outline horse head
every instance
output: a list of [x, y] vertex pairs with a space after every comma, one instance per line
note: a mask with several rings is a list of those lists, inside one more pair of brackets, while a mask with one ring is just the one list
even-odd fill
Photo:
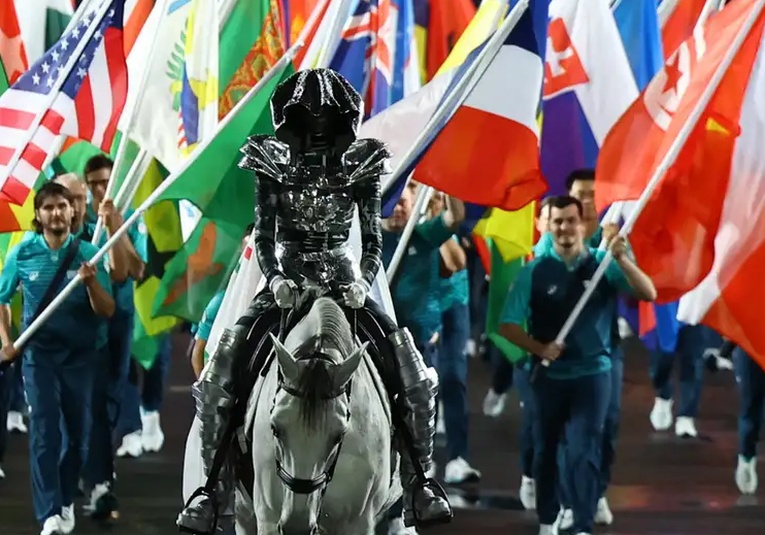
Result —
[[[307, 535], [317, 532], [322, 497], [332, 477], [345, 435], [351, 420], [351, 389], [352, 379], [366, 350], [366, 345], [356, 348], [350, 327], [341, 309], [327, 297], [315, 302], [309, 313], [302, 321], [303, 336], [299, 335], [294, 352], [290, 350], [275, 337], [271, 336], [279, 372], [279, 384], [270, 418], [271, 429], [275, 444], [276, 471], [285, 486], [285, 498], [279, 525], [283, 535]], [[294, 341], [294, 332], [290, 336], [290, 341]]]

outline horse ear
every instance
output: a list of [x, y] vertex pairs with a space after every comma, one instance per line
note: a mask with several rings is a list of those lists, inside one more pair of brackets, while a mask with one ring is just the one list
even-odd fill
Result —
[[274, 350], [276, 354], [279, 366], [286, 380], [291, 383], [296, 382], [299, 376], [299, 372], [296, 360], [294, 358], [286, 347], [271, 333], [269, 333]]
[[341, 363], [335, 366], [334, 367], [334, 373], [333, 377], [334, 387], [338, 389], [344, 386], [352, 377], [359, 365], [362, 357], [366, 351], [368, 343], [364, 343], [361, 347], [354, 351], [354, 353]]

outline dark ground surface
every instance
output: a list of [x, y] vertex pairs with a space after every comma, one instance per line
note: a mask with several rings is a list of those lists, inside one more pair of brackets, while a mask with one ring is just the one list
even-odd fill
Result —
[[[733, 479], [736, 456], [736, 401], [734, 380], [730, 372], [706, 375], [699, 428], [702, 437], [697, 440], [680, 440], [672, 434], [652, 432], [647, 417], [654, 399], [647, 378], [647, 357], [632, 345], [628, 350], [621, 438], [614, 482], [608, 494], [616, 522], [609, 528], [597, 528], [595, 533], [623, 535], [762, 535], [765, 531], [765, 498], [761, 489], [758, 497], [740, 498]], [[484, 417], [481, 412], [481, 403], [489, 382], [489, 370], [484, 362], [474, 358], [471, 362], [469, 391], [471, 406], [471, 461], [484, 475], [479, 487], [452, 502], [458, 507], [453, 524], [429, 530], [429, 534], [534, 535], [537, 531], [535, 515], [521, 510], [517, 495], [520, 478], [517, 457], [518, 404], [515, 394], [511, 392], [507, 410], [497, 421]], [[108, 532], [114, 535], [175, 534], [174, 520], [181, 505], [181, 468], [185, 441], [192, 415], [192, 404], [188, 391], [191, 375], [182, 356], [186, 340], [178, 340], [162, 420], [166, 441], [163, 451], [134, 460], [118, 460], [121, 518], [110, 527], [98, 526], [80, 515], [75, 533], [85, 535]], [[32, 535], [40, 532], [32, 513], [26, 436], [13, 436], [5, 465], [7, 480], [0, 482], [0, 535]]]

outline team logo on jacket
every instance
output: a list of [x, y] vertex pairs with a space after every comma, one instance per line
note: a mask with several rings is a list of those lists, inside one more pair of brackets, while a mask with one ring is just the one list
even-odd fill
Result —
[[557, 285], [549, 285], [547, 289], [547, 294], [550, 296], [554, 295], [557, 291], [558, 287]]
[[39, 272], [35, 272], [30, 272], [29, 276], [29, 280], [32, 281], [32, 282], [37, 280], [39, 276]]

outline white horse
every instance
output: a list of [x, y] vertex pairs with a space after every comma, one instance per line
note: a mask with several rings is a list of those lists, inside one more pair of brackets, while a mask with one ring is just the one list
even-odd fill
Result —
[[[342, 310], [331, 298], [321, 297], [314, 302], [309, 312], [289, 333], [283, 345], [273, 338], [276, 362], [258, 382], [251, 395], [245, 420], [254, 477], [251, 504], [248, 499], [241, 500], [238, 509], [237, 534], [251, 534], [252, 519], [246, 519], [250, 505], [255, 516], [258, 535], [310, 535], [321, 533], [336, 535], [373, 535], [377, 523], [402, 493], [398, 475], [398, 456], [392, 446], [393, 430], [388, 398], [379, 374], [364, 346], [359, 346]], [[249, 492], [239, 492], [240, 498]]]

